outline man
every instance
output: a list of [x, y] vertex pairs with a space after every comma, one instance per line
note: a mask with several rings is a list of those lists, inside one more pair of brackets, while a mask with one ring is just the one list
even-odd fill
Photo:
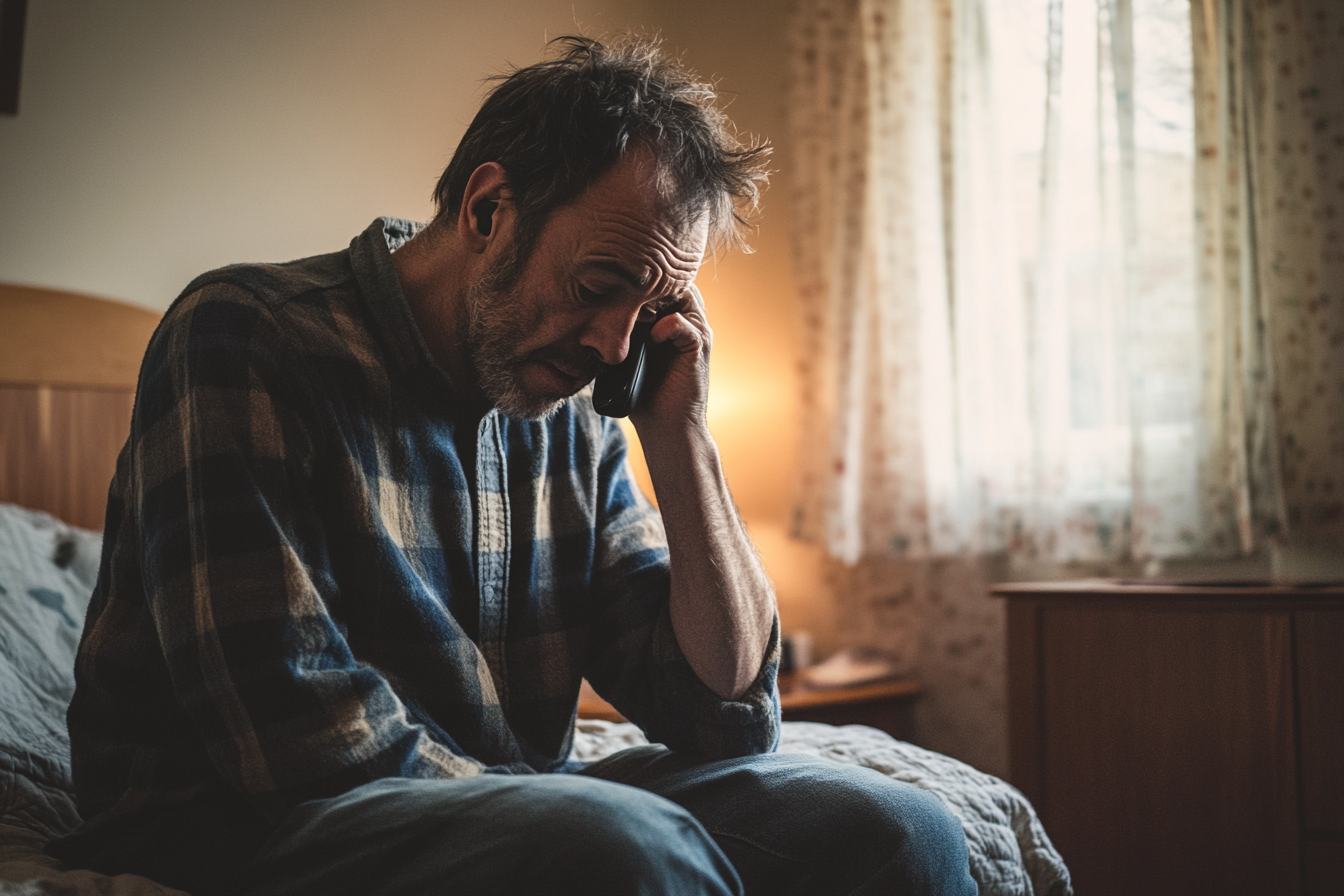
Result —
[[[515, 72], [488, 97], [435, 191], [439, 212], [428, 228], [380, 218], [343, 252], [281, 265], [234, 266], [199, 277], [168, 312], [144, 359], [132, 431], [110, 492], [103, 563], [81, 648], [70, 718], [75, 776], [85, 825], [53, 851], [108, 872], [133, 871], [196, 893], [664, 893], [973, 892], [961, 829], [937, 800], [873, 772], [775, 754], [779, 713], [775, 680], [778, 633], [772, 590], [732, 505], [704, 418], [711, 336], [693, 281], [708, 245], [731, 240], [763, 177], [763, 151], [731, 140], [709, 90], [639, 41], [612, 48], [567, 38], [557, 59]], [[633, 414], [662, 507], [661, 520], [631, 483], [620, 428], [595, 414], [585, 388], [599, 371], [624, 359], [638, 318], [673, 357], [650, 400]], [[568, 761], [579, 680], [585, 677], [661, 746], [633, 749], [586, 767]]]

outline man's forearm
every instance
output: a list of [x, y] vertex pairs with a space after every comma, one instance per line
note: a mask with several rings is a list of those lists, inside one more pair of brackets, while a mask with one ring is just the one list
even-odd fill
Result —
[[722, 470], [717, 447], [707, 430], [698, 427], [671, 437], [642, 440], [667, 533], [671, 560], [671, 619], [680, 648], [701, 680], [724, 699], [733, 699], [745, 692], [759, 674], [775, 616], [775, 600], [772, 587], [733, 504]]

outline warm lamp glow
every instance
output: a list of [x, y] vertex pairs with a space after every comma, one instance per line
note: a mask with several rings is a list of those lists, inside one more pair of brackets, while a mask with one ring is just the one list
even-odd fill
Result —
[[[788, 412], [790, 408], [792, 382], [776, 383], [747, 372], [748, 365], [725, 365], [723, 370], [712, 370], [709, 402], [707, 412], [710, 429], [721, 450], [730, 486], [738, 497], [761, 488], [779, 489], [777, 472], [769, 464], [733, 465], [731, 458], [739, 454], [758, 458], [779, 456], [782, 441], [791, 449], [792, 431], [779, 419], [781, 411]], [[630, 445], [630, 460], [635, 479], [648, 497], [656, 502], [640, 442], [633, 424], [622, 418], [621, 424]], [[768, 477], [773, 481], [763, 484], [752, 480]], [[742, 510], [750, 517], [750, 507]]]

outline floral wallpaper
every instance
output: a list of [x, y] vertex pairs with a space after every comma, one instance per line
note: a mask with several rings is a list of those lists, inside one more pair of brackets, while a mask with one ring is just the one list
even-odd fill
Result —
[[1004, 602], [988, 595], [989, 584], [1005, 577], [1002, 561], [967, 558], [932, 560], [886, 559], [874, 559], [851, 565], [833, 562], [828, 573], [839, 599], [842, 635], [848, 642], [887, 653], [925, 686], [915, 706], [916, 739], [922, 746], [955, 756], [987, 773], [1008, 777]]

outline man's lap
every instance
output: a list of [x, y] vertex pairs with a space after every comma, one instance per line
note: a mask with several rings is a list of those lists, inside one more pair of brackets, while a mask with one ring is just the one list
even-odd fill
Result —
[[762, 893], [862, 892], [900, 881], [932, 892], [973, 893], [961, 830], [936, 798], [869, 770], [796, 755], [774, 753], [715, 762], [649, 745], [623, 751], [571, 774], [482, 777], [443, 781], [390, 779], [369, 784], [336, 798], [306, 803], [294, 812], [248, 868], [249, 889], [258, 893], [432, 893], [435, 884], [451, 881], [453, 893], [613, 892]]
[[456, 780], [383, 779], [360, 787], [337, 798], [307, 802], [293, 812], [245, 871], [240, 891], [259, 894], [438, 893], [450, 882], [453, 894], [582, 893], [657, 893], [672, 891], [722, 895], [737, 891], [732, 868], [694, 818], [674, 804], [646, 792], [618, 784], [563, 774], [527, 776], [488, 775]]
[[896, 880], [905, 884], [898, 892], [974, 893], [961, 826], [937, 797], [875, 771], [798, 754], [774, 753], [711, 762], [656, 746], [627, 749], [592, 765], [583, 773], [645, 789], [678, 803], [700, 822], [729, 857], [749, 893], [843, 893], [887, 890], [882, 882]]

